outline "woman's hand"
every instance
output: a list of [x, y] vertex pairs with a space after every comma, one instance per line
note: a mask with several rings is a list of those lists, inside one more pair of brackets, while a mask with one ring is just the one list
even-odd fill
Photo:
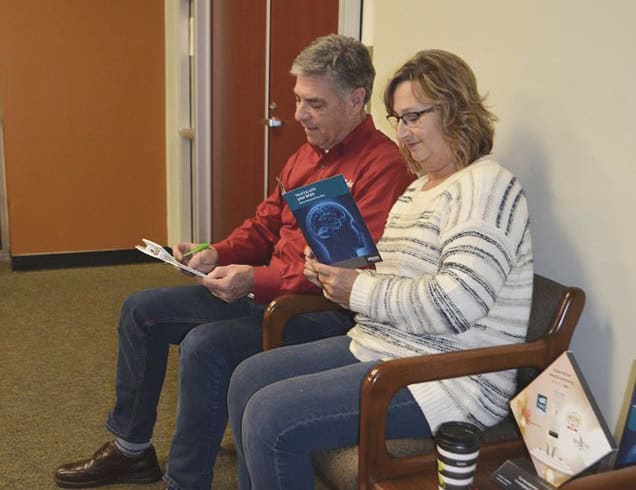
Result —
[[307, 246], [304, 251], [305, 260], [304, 269], [304, 277], [310, 282], [320, 288], [323, 288], [318, 279], [318, 275], [314, 268], [314, 264], [317, 263], [313, 252], [309, 246]]
[[349, 308], [351, 291], [354, 283], [359, 273], [357, 270], [326, 265], [316, 261], [311, 249], [308, 246], [305, 250], [305, 263], [304, 276], [311, 282], [322, 288], [324, 297], [346, 308]]

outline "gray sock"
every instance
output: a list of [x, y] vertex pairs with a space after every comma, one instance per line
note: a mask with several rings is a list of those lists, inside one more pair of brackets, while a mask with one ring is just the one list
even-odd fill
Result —
[[134, 457], [140, 455], [150, 446], [150, 442], [140, 443], [132, 443], [118, 437], [115, 441], [116, 447], [125, 455], [130, 457]]

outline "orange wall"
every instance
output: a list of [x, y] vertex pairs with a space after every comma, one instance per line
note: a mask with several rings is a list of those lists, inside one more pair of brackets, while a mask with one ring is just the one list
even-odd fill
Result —
[[10, 236], [10, 251], [12, 255], [130, 248], [144, 237], [163, 243], [167, 239], [165, 164], [164, 23], [163, 0], [0, 0], [0, 102], [4, 118], [5, 164]]

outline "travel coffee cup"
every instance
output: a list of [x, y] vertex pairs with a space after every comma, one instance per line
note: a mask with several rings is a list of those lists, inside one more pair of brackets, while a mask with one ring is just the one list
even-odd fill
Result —
[[440, 425], [435, 435], [435, 441], [438, 460], [438, 478], [440, 490], [472, 490], [477, 459], [479, 454], [480, 440], [480, 429], [473, 424], [462, 422], [447, 422]]

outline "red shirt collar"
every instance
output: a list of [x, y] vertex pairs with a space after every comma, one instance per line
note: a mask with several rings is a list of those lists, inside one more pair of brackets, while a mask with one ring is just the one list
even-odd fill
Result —
[[336, 156], [341, 157], [347, 150], [356, 151], [360, 146], [365, 144], [375, 130], [376, 129], [371, 115], [367, 114], [364, 120], [357, 126], [341, 141], [335, 145], [327, 152], [321, 148], [313, 145], [311, 145], [315, 152], [322, 158], [333, 153]]

